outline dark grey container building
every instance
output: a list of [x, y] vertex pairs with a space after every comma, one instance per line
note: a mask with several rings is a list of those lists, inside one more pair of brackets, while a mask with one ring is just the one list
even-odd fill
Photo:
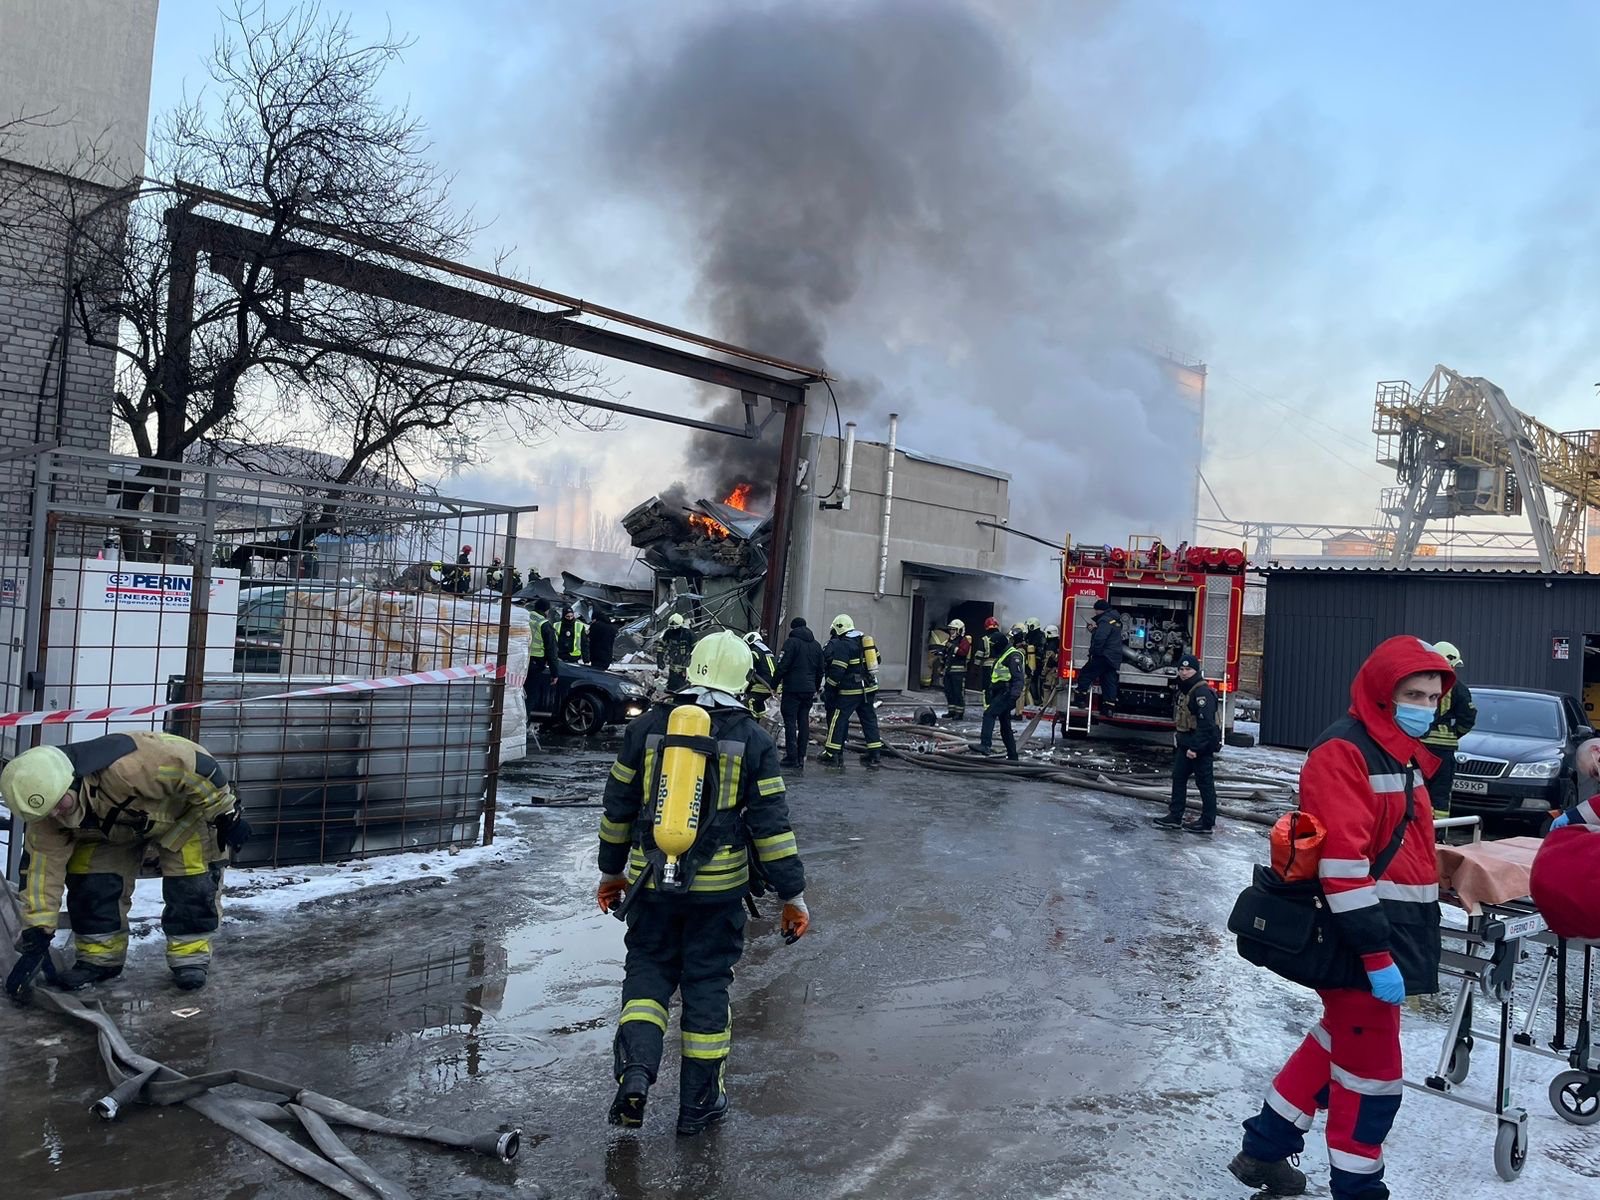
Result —
[[1267, 582], [1260, 740], [1269, 745], [1306, 749], [1323, 729], [1348, 710], [1350, 685], [1363, 660], [1383, 639], [1401, 634], [1454, 642], [1463, 654], [1463, 677], [1469, 685], [1534, 687], [1561, 691], [1586, 704], [1592, 724], [1600, 698], [1600, 575], [1461, 568], [1400, 570], [1365, 567], [1287, 567], [1265, 570]]

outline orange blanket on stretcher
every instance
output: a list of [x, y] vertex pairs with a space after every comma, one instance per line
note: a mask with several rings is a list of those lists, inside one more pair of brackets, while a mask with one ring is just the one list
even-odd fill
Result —
[[1534, 837], [1518, 837], [1504, 840], [1452, 846], [1440, 845], [1437, 849], [1440, 888], [1454, 893], [1461, 906], [1470, 914], [1476, 915], [1484, 903], [1501, 903], [1528, 898], [1531, 893], [1531, 874], [1535, 859], [1543, 843]]

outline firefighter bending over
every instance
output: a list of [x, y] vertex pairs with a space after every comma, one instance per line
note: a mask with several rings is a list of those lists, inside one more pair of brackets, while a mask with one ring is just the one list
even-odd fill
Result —
[[0, 790], [7, 806], [24, 822], [28, 865], [23, 884], [23, 930], [17, 949], [23, 955], [5, 983], [13, 1000], [25, 1000], [32, 975], [43, 967], [64, 891], [77, 953], [76, 964], [59, 975], [58, 985], [71, 990], [116, 977], [123, 970], [128, 942], [127, 914], [146, 846], [156, 844], [163, 884], [167, 961], [177, 988], [190, 991], [205, 985], [218, 918], [225, 852], [242, 848], [249, 834], [225, 771], [203, 747], [176, 735], [139, 731], [23, 751], [0, 772]]
[[614, 1072], [619, 1085], [608, 1116], [612, 1124], [641, 1125], [649, 1088], [657, 1079], [672, 994], [682, 994], [679, 1135], [695, 1135], [724, 1118], [728, 1105], [723, 1076], [733, 1034], [728, 989], [745, 942], [745, 896], [769, 883], [782, 900], [781, 930], [790, 944], [805, 934], [810, 923], [803, 895], [804, 873], [789, 818], [775, 744], [750, 715], [739, 698], [753, 665], [749, 649], [736, 633], [718, 631], [696, 645], [688, 669], [690, 685], [675, 696], [676, 707], [659, 706], [629, 724], [606, 786], [600, 832], [598, 901], [603, 912], [621, 907], [628, 926], [621, 1014], [614, 1040]]
[[872, 768], [879, 766], [882, 747], [875, 708], [878, 686], [876, 674], [878, 661], [875, 645], [870, 636], [856, 629], [850, 616], [841, 614], [835, 618], [830, 628], [832, 635], [825, 651], [826, 673], [825, 699], [830, 713], [824, 751], [818, 762], [831, 765], [842, 764], [842, 750], [847, 738], [851, 715], [858, 715], [866, 745], [863, 763]]

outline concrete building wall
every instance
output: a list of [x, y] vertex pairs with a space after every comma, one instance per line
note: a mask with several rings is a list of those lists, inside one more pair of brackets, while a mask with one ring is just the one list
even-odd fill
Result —
[[[23, 164], [88, 178], [113, 187], [144, 171], [144, 155], [158, 0], [5, 0], [0, 6], [0, 124], [34, 117], [28, 124], [8, 129], [0, 156]], [[91, 172], [74, 167], [91, 154], [100, 164]]]
[[[837, 438], [808, 437], [807, 458], [816, 464], [810, 475], [811, 489], [802, 499], [791, 560], [789, 598], [783, 620], [803, 615], [821, 638], [835, 614], [846, 613], [876, 640], [882, 662], [880, 685], [889, 691], [906, 687], [915, 597], [922, 593], [934, 609], [924, 617], [944, 617], [944, 600], [933, 600], [931, 583], [905, 575], [904, 562], [1003, 572], [1007, 535], [976, 525], [977, 520], [1003, 521], [1009, 517], [1009, 482], [1002, 472], [926, 461], [900, 451], [895, 456], [888, 562], [882, 598], [878, 596], [883, 508], [888, 460], [886, 443], [856, 442], [850, 510], [819, 509], [817, 499], [828, 492], [837, 476], [841, 446]], [[962, 580], [958, 586], [975, 597], [994, 594], [997, 580]]]

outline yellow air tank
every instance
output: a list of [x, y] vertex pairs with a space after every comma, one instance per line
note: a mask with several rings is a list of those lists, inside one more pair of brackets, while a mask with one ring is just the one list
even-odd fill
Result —
[[[662, 883], [670, 887], [676, 880], [677, 860], [692, 848], [698, 836], [707, 761], [707, 755], [683, 746], [670, 746], [664, 751], [653, 831], [656, 846], [667, 856]], [[708, 737], [711, 730], [710, 714], [696, 704], [683, 704], [674, 708], [669, 718], [667, 733], [671, 736]]]
[[878, 670], [879, 660], [874, 640], [870, 635], [863, 635], [862, 641], [863, 657], [866, 670], [874, 673]]

